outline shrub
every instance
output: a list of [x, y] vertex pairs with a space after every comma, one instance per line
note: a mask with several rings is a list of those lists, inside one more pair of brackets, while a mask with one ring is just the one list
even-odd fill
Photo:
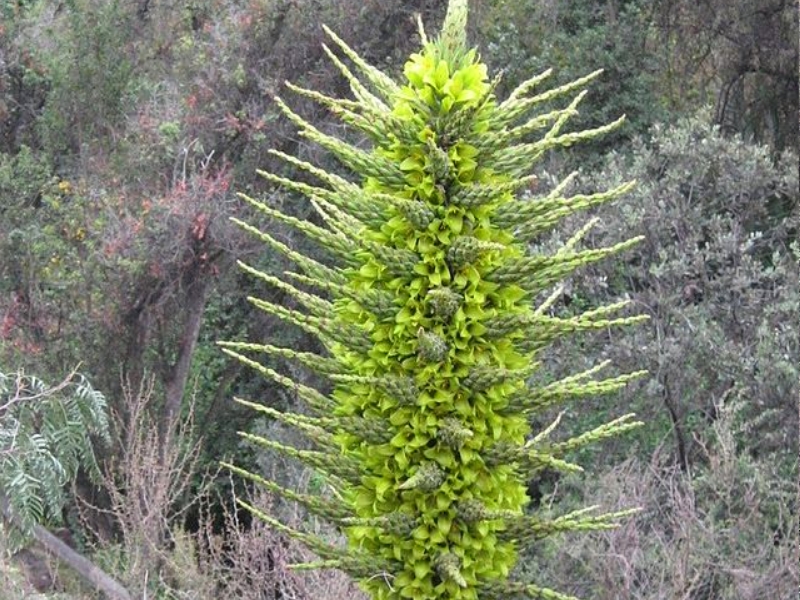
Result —
[[[788, 466], [795, 464], [800, 347], [793, 322], [800, 307], [796, 237], [800, 221], [796, 155], [788, 154], [774, 159], [767, 148], [725, 135], [703, 114], [668, 127], [654, 126], [649, 141], [636, 140], [628, 156], [613, 154], [602, 171], [587, 175], [582, 185], [613, 184], [633, 175], [640, 183], [625, 199], [611, 207], [593, 232], [597, 244], [632, 233], [644, 235], [647, 241], [629, 252], [624, 264], [591, 266], [576, 277], [569, 304], [558, 308], [567, 314], [578, 306], [592, 308], [630, 289], [631, 299], [652, 317], [647, 325], [613, 345], [611, 358], [620, 365], [643, 364], [655, 375], [642, 394], [617, 396], [607, 407], [632, 406], [651, 426], [641, 432], [640, 452], [650, 454], [667, 438], [678, 462], [687, 469], [704, 455], [694, 440], [717, 418], [719, 401], [745, 401], [743, 413], [750, 425], [749, 434], [739, 442], [752, 454]], [[601, 343], [580, 346], [567, 342], [549, 358], [558, 373], [573, 368], [576, 352], [592, 358], [609, 352]], [[542, 250], [561, 243], [556, 239], [540, 241]], [[565, 225], [567, 230], [581, 227], [579, 219]], [[620, 448], [620, 454], [629, 455], [630, 448]]]
[[5, 515], [12, 517], [12, 545], [20, 543], [29, 535], [34, 525], [48, 518], [59, 520], [64, 497], [62, 488], [83, 468], [96, 477], [99, 473], [92, 448], [92, 435], [98, 435], [107, 440], [108, 432], [105, 398], [82, 377], [73, 373], [56, 387], [49, 387], [36, 377], [13, 373], [7, 374], [0, 372], [0, 497]]
[[564, 540], [544, 548], [551, 561], [529, 560], [522, 567], [532, 576], [544, 576], [571, 592], [599, 600], [685, 598], [729, 600], [788, 599], [796, 596], [798, 583], [796, 479], [787, 479], [772, 462], [753, 459], [746, 450], [737, 448], [748, 436], [747, 403], [730, 401], [719, 406], [719, 419], [697, 438], [705, 462], [686, 474], [663, 453], [633, 457], [583, 485], [584, 501], [641, 505], [645, 510], [616, 530], [593, 533], [589, 544], [585, 539]]

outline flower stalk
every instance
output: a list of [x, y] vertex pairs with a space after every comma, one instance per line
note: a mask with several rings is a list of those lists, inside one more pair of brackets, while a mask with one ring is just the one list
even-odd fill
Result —
[[[330, 520], [348, 537], [348, 549], [333, 548], [310, 534], [289, 528], [252, 506], [253, 513], [309, 546], [324, 560], [315, 566], [340, 568], [352, 574], [376, 600], [468, 600], [525, 595], [563, 600], [568, 595], [508, 578], [520, 551], [540, 538], [562, 532], [609, 528], [628, 511], [595, 516], [577, 512], [548, 521], [526, 513], [526, 478], [543, 469], [580, 470], [567, 460], [569, 452], [636, 426], [629, 415], [567, 441], [548, 442], [549, 431], [532, 431], [531, 420], [544, 410], [577, 397], [617, 390], [642, 372], [595, 381], [592, 371], [544, 385], [529, 383], [547, 346], [564, 335], [639, 322], [640, 316], [608, 318], [622, 303], [569, 318], [551, 317], [544, 309], [553, 302], [553, 289], [579, 267], [619, 254], [639, 238], [604, 248], [575, 250], [581, 234], [554, 255], [533, 254], [528, 246], [530, 237], [554, 228], [565, 216], [620, 197], [633, 183], [595, 194], [564, 197], [565, 184], [541, 199], [518, 198], [514, 194], [537, 180], [531, 171], [546, 150], [592, 139], [620, 125], [622, 120], [589, 131], [563, 132], [595, 73], [570, 84], [537, 94], [546, 73], [524, 82], [504, 103], [497, 100], [485, 65], [466, 43], [467, 0], [450, 0], [441, 36], [430, 42], [422, 31], [423, 48], [406, 62], [403, 83], [397, 83], [364, 60], [327, 28], [336, 51], [325, 49], [350, 84], [353, 99], [336, 99], [291, 85], [292, 90], [321, 103], [372, 142], [371, 149], [358, 148], [318, 130], [278, 99], [279, 105], [305, 137], [326, 149], [353, 173], [356, 184], [289, 156], [275, 153], [319, 180], [318, 186], [263, 172], [271, 183], [308, 197], [324, 222], [324, 227], [293, 219], [254, 199], [242, 197], [261, 212], [297, 229], [328, 250], [331, 260], [323, 266], [246, 223], [239, 224], [293, 261], [299, 272], [276, 277], [245, 266], [246, 271], [292, 296], [305, 309], [291, 310], [253, 297], [256, 306], [319, 337], [326, 350], [324, 356], [241, 342], [223, 342], [224, 351], [280, 384], [297, 389], [306, 406], [304, 417], [261, 410], [303, 433], [315, 448], [300, 450], [247, 434], [245, 438], [285, 453], [328, 476], [336, 502], [294, 492], [234, 467], [236, 472]], [[333, 390], [327, 395], [280, 375], [254, 359], [259, 354], [292, 358], [326, 378]], [[563, 110], [536, 114], [542, 104], [577, 93]]]

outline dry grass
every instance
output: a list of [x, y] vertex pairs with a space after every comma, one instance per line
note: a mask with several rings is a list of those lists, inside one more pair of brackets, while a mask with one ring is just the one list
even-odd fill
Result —
[[[157, 413], [153, 385], [150, 381], [137, 390], [125, 385], [123, 412], [112, 417], [114, 431], [118, 438], [119, 456], [108, 462], [103, 486], [110, 500], [110, 508], [82, 507], [86, 516], [90, 509], [106, 513], [114, 522], [118, 532], [118, 541], [98, 541], [95, 546], [95, 561], [121, 579], [135, 597], [145, 600], [212, 600], [223, 597], [251, 600], [357, 600], [365, 597], [347, 576], [335, 570], [316, 571], [292, 570], [290, 564], [316, 561], [314, 557], [298, 544], [278, 534], [256, 519], [245, 522], [235, 510], [224, 508], [231, 504], [221, 499], [214, 503], [223, 510], [221, 533], [215, 530], [208, 486], [202, 484], [199, 493], [193, 486], [198, 478], [199, 441], [195, 434], [192, 408], [177, 430], [161, 433], [152, 415]], [[343, 542], [336, 532], [297, 512], [289, 515], [293, 527], [314, 529], [335, 544]], [[199, 506], [200, 521], [197, 535], [182, 530], [185, 513]], [[269, 506], [273, 499], [260, 492], [247, 501], [263, 509]]]
[[[264, 523], [256, 519], [246, 525], [234, 510], [225, 513], [224, 535], [216, 534], [212, 529], [210, 519], [205, 519], [203, 529], [198, 533], [197, 544], [200, 569], [216, 586], [215, 592], [228, 597], [246, 600], [355, 600], [366, 599], [353, 580], [343, 573], [335, 570], [293, 570], [290, 565], [314, 562], [318, 559], [299, 544], [277, 533]], [[330, 528], [312, 519], [302, 519], [298, 512], [291, 526], [311, 530], [335, 544], [343, 542], [341, 536]], [[259, 491], [247, 502], [268, 512], [273, 499], [265, 492]]]

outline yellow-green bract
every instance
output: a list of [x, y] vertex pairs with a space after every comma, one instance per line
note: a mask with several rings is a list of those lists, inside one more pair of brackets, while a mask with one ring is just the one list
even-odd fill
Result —
[[[327, 497], [298, 493], [230, 465], [231, 469], [337, 525], [349, 539], [348, 549], [334, 548], [311, 534], [291, 529], [251, 505], [247, 507], [275, 527], [307, 544], [322, 560], [312, 566], [338, 568], [351, 573], [375, 599], [464, 600], [526, 596], [556, 599], [568, 597], [535, 584], [508, 579], [521, 548], [557, 532], [611, 527], [626, 512], [591, 516], [584, 510], [549, 521], [525, 514], [525, 482], [541, 469], [579, 470], [564, 457], [572, 450], [636, 426], [630, 414], [573, 439], [556, 443], [548, 438], [553, 427], [531, 432], [532, 416], [575, 397], [614, 391], [642, 373], [595, 380], [596, 368], [544, 386], [526, 383], [538, 367], [537, 358], [550, 342], [567, 334], [636, 322], [640, 317], [610, 317], [624, 302], [567, 318], [553, 317], [547, 310], [558, 294], [558, 284], [579, 267], [620, 252], [638, 239], [599, 249], [575, 249], [587, 226], [553, 255], [531, 254], [526, 241], [554, 227], [565, 216], [620, 196], [633, 184], [595, 194], [564, 197], [566, 182], [544, 198], [517, 199], [514, 192], [532, 184], [532, 167], [546, 150], [593, 138], [622, 123], [574, 133], [561, 133], [584, 93], [578, 93], [565, 108], [541, 113], [541, 105], [578, 91], [598, 73], [546, 92], [537, 91], [546, 73], [528, 80], [501, 103], [485, 66], [465, 44], [466, 0], [452, 0], [439, 39], [424, 44], [407, 62], [402, 86], [366, 62], [329, 30], [339, 54], [325, 50], [350, 83], [353, 99], [336, 99], [289, 84], [290, 89], [320, 102], [372, 142], [368, 151], [321, 132], [278, 101], [303, 135], [327, 150], [354, 173], [348, 180], [287, 155], [279, 156], [319, 180], [317, 186], [262, 172], [269, 181], [308, 198], [326, 226], [300, 221], [244, 195], [244, 200], [271, 217], [297, 228], [329, 251], [331, 260], [324, 264], [291, 249], [270, 235], [240, 221], [240, 225], [295, 262], [298, 270], [276, 277], [242, 265], [249, 273], [290, 293], [305, 310], [294, 310], [251, 297], [257, 307], [316, 335], [328, 351], [324, 356], [244, 341], [222, 343], [224, 350], [278, 383], [292, 387], [308, 407], [303, 414], [283, 413], [259, 404], [240, 400], [272, 418], [294, 426], [313, 442], [313, 450], [300, 450], [256, 436], [244, 436], [265, 447], [280, 450], [324, 474], [334, 493]], [[333, 391], [328, 395], [283, 376], [257, 362], [258, 353], [291, 358], [328, 379]]]

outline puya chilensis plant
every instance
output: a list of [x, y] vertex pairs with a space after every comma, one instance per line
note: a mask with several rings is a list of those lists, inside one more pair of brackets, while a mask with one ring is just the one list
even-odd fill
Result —
[[[641, 372], [599, 380], [594, 377], [602, 365], [546, 385], [529, 383], [547, 346], [562, 336], [637, 322], [639, 317], [611, 317], [626, 304], [622, 302], [563, 319], [550, 314], [562, 281], [579, 267], [619, 253], [637, 242], [638, 238], [600, 249], [577, 249], [586, 226], [551, 256], [532, 252], [527, 241], [555, 227], [564, 216], [620, 197], [632, 182], [602, 193], [565, 197], [566, 180], [544, 197], [520, 200], [514, 193], [536, 181], [530, 171], [546, 151], [594, 138], [619, 126], [622, 121], [587, 131], [561, 133], [585, 93], [580, 91], [562, 110], [541, 111], [543, 104], [576, 93], [599, 73], [534, 95], [550, 71], [524, 82], [502, 103], [494, 94], [498, 79], [488, 80], [486, 67], [466, 44], [467, 0], [450, 0], [441, 36], [429, 42], [420, 24], [423, 47], [407, 61], [402, 85], [366, 62], [331, 31], [325, 29], [341, 54], [324, 49], [349, 82], [354, 99], [336, 99], [288, 83], [289, 89], [319, 102], [372, 142], [368, 151], [320, 131], [277, 100], [305, 137], [326, 149], [353, 172], [355, 182], [280, 152], [273, 153], [320, 182], [318, 186], [263, 172], [266, 180], [309, 198], [324, 226], [301, 221], [247, 196], [241, 198], [265, 215], [297, 229], [326, 249], [331, 259], [323, 263], [288, 247], [275, 237], [239, 220], [238, 224], [287, 257], [299, 268], [279, 278], [242, 264], [244, 271], [286, 292], [303, 307], [302, 311], [250, 297], [255, 306], [318, 337], [327, 351], [323, 356], [262, 343], [222, 342], [225, 352], [293, 391], [306, 403], [303, 413], [286, 413], [245, 399], [240, 402], [305, 434], [313, 449], [300, 449], [246, 433], [243, 438], [295, 458], [325, 476], [331, 494], [315, 495], [292, 490], [229, 464], [230, 469], [336, 525], [348, 537], [348, 548], [335, 547], [309, 533], [289, 527], [254, 506], [244, 503], [256, 516], [311, 548], [322, 560], [305, 567], [338, 568], [352, 575], [374, 599], [461, 600], [520, 597], [569, 598], [555, 591], [509, 578], [521, 549], [558, 532], [608, 528], [630, 511], [596, 515], [589, 508], [551, 519], [526, 514], [526, 482], [544, 469], [581, 470], [567, 459], [571, 451], [637, 426], [630, 414], [564, 442], [551, 439], [555, 424], [533, 432], [531, 423], [562, 402], [619, 389]], [[259, 354], [294, 360], [328, 381], [328, 394], [280, 374], [257, 361]]]

